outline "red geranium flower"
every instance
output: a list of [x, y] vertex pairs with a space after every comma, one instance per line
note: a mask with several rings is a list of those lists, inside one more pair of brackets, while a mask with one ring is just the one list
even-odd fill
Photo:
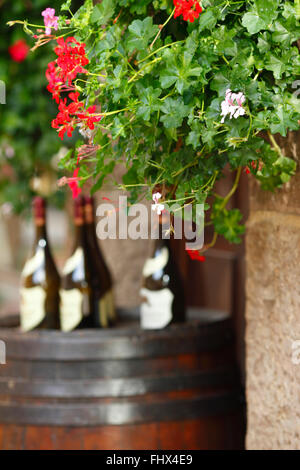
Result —
[[59, 112], [56, 118], [52, 122], [52, 127], [59, 130], [59, 137], [63, 140], [65, 132], [67, 132], [67, 136], [71, 137], [74, 130], [77, 124], [76, 114], [80, 109], [84, 107], [83, 102], [78, 101], [79, 96], [79, 92], [73, 92], [69, 94], [69, 98], [73, 101], [68, 105], [66, 104], [67, 100], [66, 98], [59, 102]]
[[94, 128], [94, 124], [95, 122], [99, 122], [101, 120], [101, 116], [93, 116], [90, 114], [94, 114], [96, 110], [96, 106], [94, 105], [95, 106], [90, 106], [84, 113], [78, 114], [77, 113], [77, 117], [81, 120], [85, 120], [86, 121], [86, 125], [89, 129], [93, 130]]
[[189, 256], [192, 260], [195, 260], [199, 261], [204, 262], [206, 258], [202, 254], [201, 256], [198, 250], [196, 250], [186, 249], [187, 252]]
[[21, 62], [25, 60], [29, 52], [29, 47], [25, 40], [21, 39], [16, 41], [13, 45], [9, 47], [9, 53], [13, 61], [17, 62]]
[[71, 180], [68, 184], [72, 192], [72, 195], [73, 199], [77, 198], [79, 194], [80, 194], [82, 190], [80, 186], [79, 188], [78, 181], [78, 176], [79, 168], [77, 168], [74, 170], [73, 177], [69, 179]]
[[198, 0], [172, 0], [174, 1], [175, 11], [174, 18], [176, 18], [181, 15], [182, 15], [184, 20], [193, 23], [195, 19], [197, 19], [202, 11], [203, 11], [201, 6]]
[[63, 177], [57, 182], [59, 187], [66, 185], [67, 183], [72, 192], [72, 195], [74, 199], [81, 193], [82, 189], [79, 187], [78, 182], [82, 178], [78, 177], [79, 167], [77, 167], [74, 171], [73, 176], [71, 177]]

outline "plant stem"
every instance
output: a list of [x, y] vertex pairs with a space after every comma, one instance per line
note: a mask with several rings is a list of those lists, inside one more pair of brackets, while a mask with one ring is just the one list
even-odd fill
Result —
[[213, 247], [216, 243], [218, 236], [217, 232], [214, 232], [214, 233], [213, 237], [211, 241], [207, 246], [206, 244], [205, 249], [204, 251], [208, 250], [208, 249]]
[[138, 65], [139, 64], [145, 61], [151, 57], [155, 54], [168, 47], [170, 47], [176, 44], [178, 44], [184, 42], [183, 40], [179, 41], [176, 41], [172, 43], [168, 44], [165, 45], [161, 47], [154, 51], [144, 58], [139, 61], [138, 60]]
[[124, 108], [122, 109], [113, 111], [104, 113], [95, 113], [90, 115], [93, 116], [100, 116], [104, 117], [120, 113], [121, 112], [123, 112], [128, 110], [131, 108]]
[[200, 152], [197, 159], [192, 162], [191, 162], [179, 170], [174, 174], [172, 174], [172, 177], [176, 177], [177, 176], [183, 172], [187, 169], [196, 165], [205, 148], [206, 147], [203, 147]]
[[128, 83], [130, 83], [144, 70], [148, 67], [148, 66], [160, 61], [161, 59], [162, 58], [157, 58], [152, 61], [146, 64], [133, 75], [128, 81]]
[[97, 76], [105, 78], [107, 78], [107, 75], [100, 74], [94, 73], [88, 71], [88, 75]]
[[236, 177], [233, 186], [227, 195], [224, 199], [222, 205], [221, 203], [220, 209], [221, 209], [225, 208], [228, 202], [233, 195], [236, 191], [238, 186], [242, 170], [242, 167], [239, 167], [237, 171]]
[[175, 7], [172, 12], [168, 18], [165, 22], [160, 28], [159, 26], [159, 30], [157, 34], [154, 39], [149, 48], [151, 50], [153, 47], [156, 41], [160, 35], [163, 29], [169, 22], [172, 18], [175, 12]]
[[274, 137], [268, 129], [267, 134], [268, 132], [268, 136], [272, 144], [275, 151], [280, 155], [282, 155], [282, 154], [281, 150]]

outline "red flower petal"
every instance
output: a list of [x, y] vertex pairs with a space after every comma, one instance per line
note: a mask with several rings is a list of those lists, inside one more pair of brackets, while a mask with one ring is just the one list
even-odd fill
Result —
[[29, 52], [29, 47], [25, 40], [23, 39], [19, 39], [21, 40], [16, 41], [13, 45], [8, 48], [9, 53], [13, 61], [17, 62], [21, 62], [25, 60]]
[[192, 260], [196, 260], [202, 262], [204, 262], [206, 260], [205, 256], [201, 255], [200, 254], [198, 250], [194, 250], [186, 249], [187, 252], [189, 256]]

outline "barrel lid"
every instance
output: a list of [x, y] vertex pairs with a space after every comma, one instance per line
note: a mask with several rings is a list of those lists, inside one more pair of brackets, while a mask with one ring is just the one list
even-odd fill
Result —
[[141, 330], [139, 324], [138, 310], [121, 311], [119, 327], [99, 330], [78, 330], [68, 333], [52, 330], [37, 330], [27, 333], [21, 332], [19, 328], [0, 328], [0, 339], [6, 342], [6, 353], [8, 358], [16, 358], [32, 360], [59, 360], [63, 361], [111, 359], [118, 359], [167, 356], [213, 350], [231, 343], [233, 334], [229, 314], [221, 311], [203, 309], [189, 309], [186, 323], [175, 324], [163, 330]]

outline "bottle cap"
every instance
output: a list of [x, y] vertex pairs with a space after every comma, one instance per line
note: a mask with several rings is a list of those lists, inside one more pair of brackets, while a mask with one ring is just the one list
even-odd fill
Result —
[[37, 225], [41, 225], [45, 224], [45, 219], [46, 203], [45, 199], [39, 196], [35, 196], [33, 200], [33, 212], [36, 226]]
[[85, 204], [89, 204], [94, 205], [94, 198], [91, 196], [85, 196]]
[[84, 200], [82, 196], [78, 196], [74, 201], [74, 219], [75, 225], [83, 225], [84, 221]]
[[93, 223], [94, 219], [94, 198], [91, 196], [85, 196], [84, 200], [85, 204], [84, 206], [85, 220], [87, 224]]

